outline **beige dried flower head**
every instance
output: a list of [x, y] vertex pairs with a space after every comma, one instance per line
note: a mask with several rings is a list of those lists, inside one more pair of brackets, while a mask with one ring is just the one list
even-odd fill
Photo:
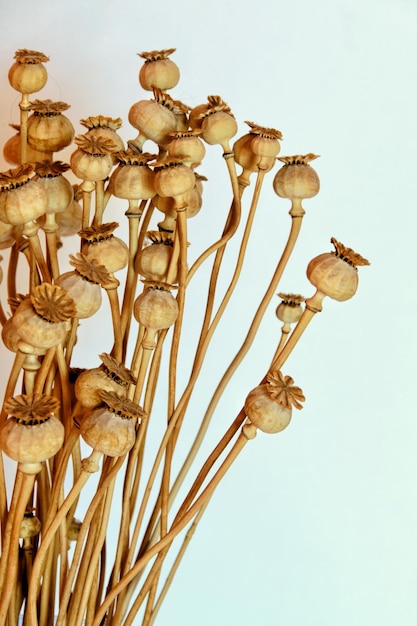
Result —
[[114, 280], [104, 265], [99, 264], [95, 258], [90, 259], [82, 253], [78, 253], [75, 256], [70, 254], [70, 263], [81, 276], [92, 283], [101, 284], [107, 284], [113, 280]]
[[352, 249], [343, 245], [343, 244], [339, 242], [332, 236], [331, 242], [334, 246], [335, 250], [334, 254], [342, 260], [353, 266], [353, 267], [370, 265], [370, 262], [357, 253]]
[[39, 316], [47, 321], [54, 323], [67, 321], [76, 315], [76, 307], [72, 298], [68, 295], [67, 291], [56, 285], [52, 285], [48, 283], [43, 283], [34, 288], [33, 292], [30, 296], [31, 302], [34, 309]]
[[282, 300], [283, 303], [290, 306], [297, 306], [305, 302], [305, 297], [299, 294], [286, 294], [281, 292], [277, 294]]
[[102, 156], [114, 153], [117, 148], [116, 144], [110, 139], [102, 136], [95, 136], [79, 135], [74, 138], [74, 143], [83, 151], [91, 155], [96, 156]]
[[143, 153], [139, 152], [131, 147], [127, 149], [128, 150], [115, 152], [114, 156], [120, 165], [146, 165], [157, 158], [155, 155], [148, 153]]
[[30, 180], [34, 171], [34, 165], [27, 163], [26, 164], [20, 165], [16, 167], [0, 173], [0, 187], [1, 191], [6, 191], [10, 190], [15, 189], [24, 185]]
[[101, 399], [109, 409], [123, 419], [131, 419], [139, 421], [146, 415], [145, 411], [137, 404], [127, 398], [122, 398], [115, 393], [103, 390], [102, 389], [99, 393]]
[[234, 117], [230, 108], [227, 103], [223, 101], [221, 97], [216, 95], [211, 95], [207, 97], [208, 103], [207, 109], [201, 112], [197, 119], [202, 119], [208, 116], [217, 112], [223, 112], [227, 113], [233, 117]]
[[44, 53], [37, 51], [26, 49], [20, 49], [15, 52], [14, 58], [18, 63], [25, 64], [38, 64], [43, 63], [49, 61], [49, 57], [44, 54]]
[[53, 178], [59, 176], [63, 174], [70, 169], [69, 165], [64, 163], [61, 161], [56, 161], [51, 163], [46, 161], [44, 162], [39, 162], [34, 165], [35, 171], [37, 175], [41, 178]]
[[157, 51], [155, 49], [154, 51], [137, 53], [139, 57], [143, 58], [146, 64], [153, 61], [163, 60], [165, 59], [174, 52], [175, 52], [176, 48], [171, 48], [169, 49], [165, 49]]
[[81, 230], [78, 234], [89, 243], [96, 243], [96, 242], [108, 239], [113, 236], [114, 230], [120, 225], [115, 222], [110, 222], [99, 225], [93, 225]]
[[125, 387], [130, 384], [136, 384], [137, 380], [129, 369], [125, 367], [125, 365], [117, 361], [110, 355], [106, 353], [103, 353], [98, 356], [102, 360], [102, 365], [106, 372], [108, 376], [120, 385]]
[[283, 137], [281, 132], [279, 130], [272, 128], [263, 127], [249, 121], [244, 122], [250, 126], [250, 133], [256, 135], [260, 136], [264, 138], [271, 139], [282, 140]]
[[15, 419], [17, 423], [25, 425], [34, 425], [46, 422], [58, 409], [60, 405], [58, 399], [52, 396], [44, 394], [37, 394], [29, 395], [23, 394], [6, 400], [4, 407], [8, 414]]
[[70, 105], [64, 102], [60, 101], [52, 101], [51, 99], [41, 100], [37, 99], [30, 103], [31, 109], [35, 114], [45, 116], [56, 116], [60, 114], [64, 111], [70, 108]]
[[301, 388], [294, 385], [294, 380], [289, 376], [285, 376], [279, 371], [269, 372], [267, 376], [267, 390], [271, 398], [287, 409], [291, 409], [293, 406], [298, 409], [303, 409], [301, 402], [306, 401]]
[[123, 122], [121, 118], [113, 118], [100, 115], [96, 116], [91, 116], [87, 118], [80, 120], [80, 123], [85, 127], [91, 130], [95, 128], [107, 128], [116, 131], [121, 127]]
[[162, 244], [172, 246], [174, 241], [173, 234], [169, 232], [157, 231], [148, 231], [146, 234], [147, 239], [153, 243], [151, 244]]
[[282, 156], [277, 158], [286, 165], [308, 165], [310, 161], [312, 161], [320, 156], [312, 153], [307, 153], [309, 154], [304, 155]]

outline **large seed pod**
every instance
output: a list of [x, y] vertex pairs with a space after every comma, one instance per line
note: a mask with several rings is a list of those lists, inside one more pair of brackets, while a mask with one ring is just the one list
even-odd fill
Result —
[[293, 379], [288, 376], [284, 376], [279, 372], [271, 372], [267, 377], [267, 382], [256, 387], [249, 393], [245, 401], [245, 412], [249, 420], [258, 428], [264, 432], [272, 434], [280, 432], [288, 426], [291, 420], [293, 405], [298, 409], [302, 408], [301, 402], [305, 399], [300, 388], [293, 385]]
[[63, 445], [65, 431], [62, 424], [54, 414], [60, 405], [57, 399], [51, 396], [40, 394], [32, 395], [21, 395], [5, 401], [5, 409], [9, 415], [8, 419], [3, 423], [0, 429], [0, 445], [6, 455], [18, 462], [26, 473], [36, 473], [41, 470], [41, 463], [55, 455]]
[[50, 100], [36, 100], [31, 103], [31, 107], [34, 112], [29, 116], [28, 123], [28, 143], [37, 150], [45, 152], [57, 152], [70, 145], [73, 139], [75, 133], [74, 128], [70, 120], [62, 112], [68, 109], [69, 105], [63, 102], [54, 102]]
[[344, 301], [350, 299], [356, 292], [358, 284], [358, 279], [357, 266], [364, 265], [369, 265], [369, 262], [351, 249], [346, 247], [332, 237], [331, 241], [335, 247], [335, 251], [322, 254], [311, 260], [307, 268], [307, 277], [320, 293], [330, 297], [338, 301]]
[[26, 95], [37, 92], [43, 88], [47, 81], [47, 72], [43, 63], [47, 62], [50, 58], [41, 52], [25, 49], [20, 49], [14, 54], [15, 62], [11, 67], [8, 74], [8, 78], [10, 83], [13, 88], [21, 93]]
[[178, 131], [174, 133], [168, 148], [168, 157], [181, 158], [184, 164], [192, 168], [198, 167], [205, 156], [206, 150], [203, 142], [200, 138], [201, 130], [190, 130], [186, 131]]
[[122, 121], [121, 118], [112, 118], [100, 115], [96, 116], [92, 116], [80, 120], [80, 122], [87, 130], [85, 136], [95, 141], [99, 138], [100, 142], [102, 140], [109, 141], [114, 145], [114, 149], [112, 151], [124, 151], [124, 144], [123, 140], [117, 131], [122, 125]]
[[74, 141], [79, 147], [71, 154], [70, 161], [71, 168], [75, 175], [82, 180], [93, 181], [104, 181], [108, 176], [113, 166], [113, 153], [116, 148], [115, 144], [110, 140], [103, 137], [92, 138], [85, 135], [76, 136]]
[[15, 331], [23, 341], [35, 348], [47, 349], [56, 345], [63, 341], [67, 332], [67, 321], [76, 315], [76, 310], [74, 301], [60, 286], [43, 283], [34, 289], [31, 295], [23, 300], [16, 310], [12, 318]]
[[156, 87], [164, 91], [175, 87], [179, 81], [180, 75], [179, 68], [169, 57], [175, 50], [175, 48], [155, 51], [138, 53], [138, 56], [146, 60], [139, 70], [139, 82], [143, 89], [151, 91]]
[[[157, 281], [164, 282], [171, 262], [173, 247], [173, 236], [169, 233], [154, 231], [148, 231], [147, 236], [152, 245], [145, 245], [142, 249], [137, 252], [135, 259], [135, 270], [137, 274], [142, 276], [149, 281]], [[177, 277], [172, 280], [175, 282]]]
[[209, 145], [220, 144], [226, 152], [230, 150], [229, 143], [230, 139], [236, 134], [238, 129], [236, 121], [228, 105], [218, 96], [209, 96], [208, 99], [209, 106], [206, 112], [202, 114], [202, 120], [201, 125], [202, 133], [202, 137]]
[[157, 93], [154, 100], [143, 100], [133, 104], [129, 111], [128, 118], [131, 125], [139, 131], [139, 138], [134, 142], [140, 150], [147, 139], [151, 140], [163, 148], [167, 148], [171, 138], [170, 135], [177, 130], [177, 120], [173, 111], [165, 105], [165, 100]]
[[122, 269], [127, 265], [129, 258], [129, 252], [127, 244], [121, 239], [113, 235], [113, 231], [119, 226], [114, 221], [96, 226], [89, 227], [80, 231], [80, 236], [85, 240], [86, 244], [85, 254], [89, 261], [94, 261], [99, 265], [104, 266], [108, 273], [112, 274], [117, 271]]
[[184, 164], [182, 158], [168, 158], [155, 163], [155, 189], [158, 195], [162, 197], [180, 198], [195, 187], [196, 181], [195, 174], [191, 168]]
[[52, 163], [39, 163], [35, 165], [35, 171], [38, 177], [37, 180], [40, 186], [44, 188], [47, 194], [48, 201], [46, 210], [46, 214], [54, 214], [62, 212], [66, 210], [74, 198], [74, 191], [72, 185], [69, 180], [62, 175], [69, 169], [69, 165], [65, 164], [60, 161]]
[[300, 200], [313, 197], [319, 192], [320, 186], [320, 182], [317, 173], [308, 163], [318, 156], [310, 153], [306, 155], [298, 155], [286, 157], [278, 157], [284, 164], [283, 168], [279, 169], [274, 178], [273, 185], [274, 189], [278, 196], [295, 200]]
[[143, 293], [136, 298], [134, 305], [134, 313], [135, 319], [147, 329], [157, 331], [168, 328], [174, 324], [178, 315], [178, 305], [177, 301], [171, 293], [168, 286], [162, 283], [150, 282], [145, 284], [145, 289]]
[[0, 174], [0, 220], [9, 224], [16, 226], [20, 226], [37, 219], [45, 213], [48, 205], [48, 198], [46, 192], [32, 176], [33, 172], [33, 166], [29, 164], [25, 164], [9, 170]]
[[[7, 163], [14, 166], [21, 164], [21, 143], [20, 126], [12, 124], [10, 126], [17, 132], [7, 140], [3, 147], [3, 156]], [[27, 143], [26, 150], [27, 162], [32, 163], [50, 161], [53, 155], [49, 152], [43, 152], [34, 148]]]
[[113, 172], [110, 179], [108, 190], [117, 197], [129, 200], [145, 200], [153, 198], [156, 193], [154, 185], [154, 172], [148, 165], [149, 161], [155, 158], [154, 155], [144, 153], [140, 154], [133, 151], [124, 151], [115, 153], [115, 157], [118, 163], [118, 167]]
[[79, 375], [76, 380], [74, 390], [77, 399], [85, 408], [94, 408], [100, 405], [102, 402], [99, 391], [104, 390], [115, 393], [119, 397], [126, 397], [127, 389], [129, 384], [135, 384], [136, 380], [125, 366], [121, 364], [108, 354], [102, 353], [100, 357], [102, 364], [98, 367], [86, 370]]
[[103, 404], [84, 415], [80, 424], [80, 431], [84, 441], [96, 451], [111, 457], [117, 457], [125, 455], [133, 447], [136, 437], [135, 423], [143, 418], [144, 414], [143, 410], [137, 405], [125, 398], [119, 398], [115, 393], [101, 391], [100, 394]]

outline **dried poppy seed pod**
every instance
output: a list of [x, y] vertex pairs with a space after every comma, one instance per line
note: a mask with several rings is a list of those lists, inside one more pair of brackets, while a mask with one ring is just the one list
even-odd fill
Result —
[[141, 151], [144, 143], [148, 139], [154, 142], [159, 146], [166, 149], [170, 141], [170, 135], [177, 130], [177, 119], [175, 114], [172, 109], [172, 100], [167, 94], [163, 94], [160, 90], [154, 90], [154, 100], [143, 100], [133, 104], [129, 111], [128, 118], [130, 124], [139, 131], [139, 136], [131, 143]]
[[266, 433], [274, 434], [281, 431], [287, 427], [291, 419], [293, 405], [298, 409], [302, 408], [301, 402], [305, 400], [302, 392], [300, 388], [293, 385], [293, 379], [288, 376], [284, 377], [280, 371], [268, 374], [266, 383], [260, 385], [252, 390], [247, 396], [244, 407], [246, 415], [251, 422], [259, 429]]
[[237, 132], [237, 124], [229, 106], [218, 96], [208, 96], [208, 103], [209, 105], [206, 111], [201, 114], [202, 120], [201, 125], [202, 133], [202, 137], [209, 145], [220, 144], [226, 154], [231, 151], [229, 141]]
[[303, 199], [314, 197], [319, 192], [320, 186], [320, 182], [317, 173], [308, 163], [318, 156], [310, 153], [306, 155], [299, 155], [277, 158], [285, 164], [275, 175], [273, 183], [273, 187], [278, 196], [292, 200], [291, 215], [304, 215], [304, 210], [301, 203]]
[[116, 148], [115, 144], [109, 139], [102, 137], [87, 137], [87, 135], [81, 135], [74, 138], [74, 142], [79, 146], [72, 154], [70, 158], [71, 169], [77, 177], [83, 180], [96, 182], [105, 180], [108, 176], [113, 166], [113, 153]]
[[171, 158], [155, 163], [155, 189], [158, 195], [163, 198], [174, 198], [175, 202], [175, 209], [181, 209], [187, 206], [186, 194], [194, 189], [196, 182], [194, 171], [189, 167], [183, 163], [183, 158]]
[[79, 233], [86, 243], [85, 255], [91, 261], [95, 260], [97, 264], [105, 267], [108, 273], [112, 274], [126, 267], [129, 257], [128, 245], [121, 239], [114, 236], [113, 232], [119, 226], [115, 221], [97, 226], [92, 226], [82, 230]]
[[169, 233], [154, 231], [149, 231], [146, 238], [150, 241], [150, 245], [145, 245], [142, 249], [137, 252], [135, 259], [135, 270], [137, 274], [142, 276], [147, 280], [164, 282], [171, 262], [173, 247], [173, 236]]
[[74, 390], [77, 399], [84, 408], [94, 408], [100, 405], [102, 401], [100, 397], [99, 392], [103, 390], [115, 393], [119, 397], [126, 397], [127, 391], [129, 385], [134, 385], [136, 381], [131, 372], [122, 364], [106, 353], [101, 353], [99, 357], [103, 363], [99, 367], [86, 370], [79, 375], [76, 380]]
[[80, 120], [80, 122], [87, 130], [85, 136], [95, 141], [98, 137], [101, 140], [110, 141], [114, 146], [114, 151], [124, 151], [124, 144], [123, 140], [117, 131], [122, 125], [122, 121], [121, 118], [112, 118], [100, 115], [96, 116], [92, 116]]
[[32, 176], [34, 169], [33, 165], [25, 164], [13, 169], [0, 173], [0, 220], [15, 226], [20, 226], [26, 224], [35, 220], [45, 213], [48, 205], [48, 199], [46, 191], [43, 188]]
[[[310, 281], [317, 289], [316, 299], [320, 297], [328, 296], [338, 301], [344, 301], [349, 299], [355, 294], [358, 284], [358, 279], [357, 266], [369, 265], [369, 262], [351, 249], [346, 247], [334, 238], [330, 241], [335, 246], [335, 251], [321, 254], [310, 261], [307, 270], [307, 276]], [[310, 307], [312, 299], [306, 301]]]
[[9, 70], [8, 77], [10, 84], [13, 88], [21, 93], [26, 95], [40, 91], [45, 85], [47, 81], [47, 71], [43, 64], [50, 60], [47, 56], [41, 52], [25, 49], [20, 49], [14, 54], [15, 62]]
[[63, 102], [55, 102], [49, 100], [36, 100], [30, 103], [31, 108], [33, 112], [28, 119], [28, 143], [37, 150], [53, 153], [61, 150], [71, 144], [75, 133], [74, 128], [70, 120], [62, 113], [71, 106]]
[[87, 413], [83, 417], [80, 424], [80, 432], [85, 442], [95, 451], [110, 457], [117, 457], [125, 455], [133, 447], [136, 437], [135, 423], [141, 421], [145, 414], [139, 406], [126, 398], [122, 398], [111, 392], [101, 391], [100, 396], [103, 404]]
[[42, 462], [54, 456], [61, 449], [64, 439], [64, 428], [61, 422], [54, 415], [59, 406], [58, 400], [51, 396], [40, 394], [20, 395], [6, 401], [5, 408], [9, 415], [8, 419], [3, 423], [0, 429], [0, 445], [7, 456], [18, 462], [22, 471], [26, 473], [38, 473], [42, 467]]
[[43, 283], [34, 289], [31, 295], [23, 300], [16, 310], [12, 318], [14, 327], [18, 335], [23, 341], [36, 349], [46, 349], [55, 346], [63, 341], [67, 332], [67, 321], [75, 316], [76, 310], [74, 302], [64, 289], [58, 286], [47, 283]]
[[[6, 162], [14, 166], [21, 164], [21, 144], [20, 125], [10, 124], [10, 126], [17, 132], [7, 140], [3, 147], [3, 155]], [[51, 152], [43, 152], [34, 148], [28, 144], [26, 147], [27, 153], [27, 162], [31, 163], [49, 161], [53, 158]]]
[[48, 202], [45, 214], [53, 214], [62, 212], [66, 210], [72, 201], [74, 196], [74, 191], [72, 185], [69, 180], [62, 175], [69, 169], [69, 165], [65, 164], [60, 161], [50, 163], [39, 163], [35, 164], [35, 171], [37, 175], [37, 181], [41, 187], [43, 187], [47, 193]]
[[278, 295], [282, 300], [276, 309], [276, 317], [285, 324], [294, 324], [299, 320], [303, 312], [302, 304], [305, 300], [305, 298], [298, 294], [289, 294], [279, 293]]
[[116, 160], [118, 165], [111, 175], [108, 189], [115, 197], [131, 200], [145, 200], [153, 198], [156, 193], [154, 183], [155, 174], [148, 164], [155, 156], [147, 153], [138, 153], [129, 149], [128, 151], [118, 152], [114, 154]]
[[138, 56], [146, 60], [139, 70], [139, 82], [143, 89], [151, 91], [155, 88], [166, 90], [175, 87], [179, 81], [180, 75], [179, 68], [169, 57], [175, 50], [175, 48], [155, 51], [138, 53]]
[[252, 140], [250, 146], [254, 154], [258, 157], [257, 168], [269, 171], [274, 166], [276, 157], [280, 151], [280, 144], [279, 142], [282, 138], [282, 133], [278, 130], [271, 128], [262, 127], [252, 122], [246, 122], [251, 128], [250, 134], [252, 135]]
[[70, 255], [70, 263], [75, 269], [60, 275], [54, 283], [63, 288], [74, 301], [76, 309], [76, 317], [82, 319], [89, 317], [96, 313], [100, 307], [102, 302], [101, 284], [103, 271], [105, 272], [107, 279], [107, 271], [103, 266], [99, 266], [95, 260], [89, 260], [83, 253], [79, 253], [75, 256]]
[[41, 529], [41, 523], [38, 517], [37, 517], [32, 513], [25, 513], [24, 517], [22, 521], [19, 535], [21, 539], [29, 539], [34, 537], [38, 535]]
[[175, 158], [187, 156], [182, 160], [184, 164], [192, 168], [198, 167], [201, 163], [205, 155], [206, 151], [203, 141], [199, 137], [202, 131], [199, 129], [197, 130], [178, 131], [172, 134], [172, 139], [168, 147], [168, 157], [173, 157]]
[[155, 344], [155, 339], [156, 333], [160, 330], [167, 329], [175, 323], [178, 315], [178, 305], [177, 301], [171, 293], [170, 286], [163, 283], [146, 281], [143, 293], [136, 298], [134, 305], [133, 311], [136, 321], [144, 327], [146, 332], [142, 343], [143, 347], [152, 349]]

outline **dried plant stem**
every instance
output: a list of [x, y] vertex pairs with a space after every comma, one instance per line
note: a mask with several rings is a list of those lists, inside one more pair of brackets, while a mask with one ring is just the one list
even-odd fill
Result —
[[77, 541], [71, 565], [66, 578], [65, 585], [61, 592], [59, 613], [56, 622], [56, 626], [63, 626], [67, 616], [67, 608], [71, 595], [72, 589], [72, 585], [78, 570], [80, 560], [82, 555], [85, 539], [89, 530], [91, 522], [96, 512], [98, 506], [100, 505], [109, 485], [115, 478], [120, 469], [124, 463], [125, 457], [119, 457], [115, 462], [109, 471], [100, 483], [96, 492], [93, 497], [85, 515], [84, 519], [78, 534]]
[[[10, 397], [12, 397], [21, 371], [26, 357], [25, 353], [18, 350], [15, 357], [9, 376], [4, 396], [6, 400]], [[0, 419], [0, 423], [7, 417], [7, 413], [3, 406]]]
[[104, 208], [104, 180], [99, 180], [95, 182], [95, 212], [93, 222], [94, 225], [97, 226], [101, 225], [102, 223]]
[[45, 222], [42, 228], [46, 236], [46, 247], [50, 269], [53, 279], [56, 280], [60, 274], [58, 259], [57, 240], [58, 225], [56, 221], [54, 213], [47, 213], [45, 217]]
[[35, 479], [35, 474], [27, 474], [18, 466], [14, 491], [9, 515], [10, 523], [6, 526], [4, 538], [4, 551], [1, 558], [0, 565], [0, 588], [2, 592], [0, 600], [0, 624], [4, 624], [5, 622], [12, 594], [15, 588], [15, 583], [17, 579], [18, 568], [19, 558], [18, 560], [19, 542], [21, 525], [28, 501], [31, 496]]
[[0, 325], [3, 326], [4, 326], [7, 320], [7, 317], [5, 313], [1, 301], [0, 303]]
[[93, 451], [88, 460], [88, 469], [83, 469], [81, 473], [77, 478], [71, 490], [62, 504], [56, 512], [44, 533], [43, 540], [39, 548], [37, 555], [33, 564], [32, 578], [29, 587], [27, 602], [27, 622], [26, 626], [36, 626], [37, 622], [36, 615], [36, 601], [38, 586], [45, 561], [47, 557], [49, 547], [54, 538], [59, 527], [72, 505], [86, 483], [101, 454]]
[[216, 407], [229, 381], [247, 353], [252, 344], [260, 324], [267, 308], [271, 300], [277, 289], [280, 280], [289, 258], [293, 250], [301, 228], [302, 219], [302, 215], [298, 216], [292, 216], [291, 230], [285, 247], [270, 283], [255, 314], [245, 339], [241, 347], [226, 371], [213, 394], [194, 441], [186, 458], [177, 476], [171, 492], [174, 499], [200, 447], [206, 433]]
[[82, 229], [86, 229], [90, 224], [91, 202], [91, 194], [95, 187], [94, 183], [90, 181], [83, 181], [81, 185], [82, 195]]
[[[250, 427], [246, 429], [243, 429], [230, 452], [218, 470], [204, 490], [187, 511], [180, 519], [175, 519], [168, 533], [148, 550], [123, 577], [115, 587], [113, 587], [98, 610], [92, 626], [99, 626], [113, 600], [143, 569], [149, 561], [166, 547], [170, 545], [175, 538], [186, 526], [191, 521], [214, 492], [221, 480], [224, 476], [248, 441], [256, 435], [256, 427]], [[140, 607], [135, 603], [131, 610], [135, 615]]]
[[[40, 271], [43, 281], [51, 283], [51, 277], [50, 272], [44, 257], [38, 234], [39, 226], [36, 222], [32, 221], [27, 223], [23, 227], [22, 234], [28, 237], [30, 250]], [[36, 273], [34, 266], [32, 269], [32, 274]]]
[[117, 288], [118, 290], [119, 282], [117, 279], [113, 279], [111, 286], [104, 285], [109, 301], [111, 312], [114, 336], [114, 346], [112, 352], [115, 359], [119, 362], [122, 360], [123, 344], [120, 309]]
[[21, 153], [20, 155], [22, 165], [27, 162], [27, 149], [28, 127], [28, 120], [29, 112], [31, 108], [29, 98], [29, 94], [22, 94], [21, 100], [19, 104], [20, 114], [20, 127], [19, 131], [20, 135], [20, 142]]
[[36, 393], [42, 393], [44, 388], [46, 379], [51, 366], [54, 360], [55, 356], [55, 347], [52, 347], [47, 350], [45, 355], [42, 360], [40, 367], [36, 374], [33, 392]]

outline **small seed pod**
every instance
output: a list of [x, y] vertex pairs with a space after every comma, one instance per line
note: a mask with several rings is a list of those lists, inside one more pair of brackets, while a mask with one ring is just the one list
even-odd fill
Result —
[[60, 275], [56, 280], [55, 284], [63, 288], [74, 301], [76, 309], [76, 317], [80, 319], [84, 319], [92, 316], [98, 311], [102, 303], [101, 280], [101, 274], [103, 270], [107, 273], [104, 267], [97, 264], [94, 260], [90, 261], [85, 255], [78, 253], [75, 257], [70, 254], [70, 263], [76, 269]]
[[128, 151], [118, 152], [114, 155], [119, 166], [114, 170], [111, 176], [108, 189], [114, 196], [129, 200], [145, 200], [153, 198], [156, 193], [154, 185], [154, 180], [155, 174], [148, 164], [155, 156], [147, 153], [138, 153], [129, 149]]
[[86, 247], [85, 254], [89, 261], [95, 260], [98, 265], [104, 266], [107, 272], [111, 274], [126, 267], [129, 257], [128, 247], [124, 241], [113, 234], [114, 230], [119, 226], [115, 221], [97, 226], [92, 226], [82, 230], [79, 233], [86, 243]]
[[278, 295], [282, 300], [276, 310], [276, 317], [285, 324], [294, 324], [299, 320], [303, 312], [302, 303], [304, 303], [305, 299], [302, 295], [296, 294], [289, 294], [279, 293]]
[[155, 163], [155, 189], [158, 195], [163, 198], [169, 197], [175, 199], [175, 208], [185, 208], [187, 205], [185, 194], [194, 189], [196, 182], [195, 174], [191, 168], [184, 164], [182, 158], [172, 158], [161, 161]]
[[218, 96], [208, 96], [208, 106], [206, 110], [202, 110], [201, 117], [201, 123], [202, 137], [209, 145], [220, 144], [223, 148], [224, 152], [230, 152], [229, 140], [237, 133], [237, 124], [229, 106]]
[[128, 369], [108, 354], [104, 353], [98, 356], [102, 362], [101, 366], [84, 371], [76, 379], [74, 390], [77, 399], [84, 408], [94, 408], [100, 405], [102, 401], [99, 394], [100, 390], [104, 390], [115, 393], [119, 397], [126, 397], [128, 386], [136, 383], [136, 380]]
[[85, 135], [76, 136], [74, 141], [79, 147], [71, 154], [70, 161], [71, 168], [75, 175], [82, 180], [91, 181], [104, 181], [108, 176], [113, 166], [113, 153], [116, 147], [112, 140], [101, 137], [92, 138]]
[[257, 428], [266, 433], [274, 434], [283, 430], [289, 425], [291, 419], [293, 405], [298, 409], [302, 408], [301, 402], [305, 400], [302, 392], [300, 388], [293, 385], [293, 379], [288, 376], [283, 376], [279, 371], [268, 374], [266, 383], [260, 385], [252, 390], [247, 396], [244, 407], [247, 417]]
[[125, 455], [133, 447], [136, 437], [135, 423], [141, 421], [145, 414], [139, 406], [126, 398], [122, 398], [111, 392], [101, 391], [100, 396], [103, 404], [84, 415], [80, 425], [80, 432], [85, 442], [95, 451], [110, 457], [117, 457]]
[[273, 187], [277, 195], [284, 198], [289, 198], [292, 202], [292, 210], [305, 214], [300, 202], [304, 199], [314, 197], [319, 192], [320, 186], [319, 178], [315, 170], [308, 163], [318, 156], [310, 153], [306, 155], [299, 155], [277, 158], [285, 164], [276, 174], [273, 183]]
[[[172, 139], [168, 148], [168, 157], [179, 158], [183, 158], [183, 163], [189, 167], [194, 168], [199, 166], [204, 157], [206, 152], [204, 144], [200, 138], [201, 130], [189, 130], [187, 131], [178, 131], [172, 134]], [[184, 155], [188, 155], [185, 158]]]
[[43, 283], [34, 289], [31, 295], [23, 300], [16, 310], [12, 318], [14, 327], [19, 337], [25, 342], [36, 349], [46, 349], [55, 346], [64, 340], [67, 332], [67, 321], [76, 315], [76, 310], [74, 301], [60, 286]]
[[43, 63], [49, 61], [49, 57], [41, 52], [25, 49], [19, 49], [14, 56], [15, 62], [10, 69], [8, 75], [9, 82], [13, 88], [21, 93], [26, 95], [40, 91], [47, 82], [47, 72]]
[[74, 136], [74, 128], [70, 120], [62, 113], [71, 106], [63, 102], [54, 102], [50, 100], [36, 100], [30, 104], [33, 112], [29, 117], [28, 122], [28, 143], [34, 148], [43, 152], [57, 152], [70, 145]]
[[32, 176], [34, 170], [33, 165], [25, 164], [13, 169], [0, 173], [0, 220], [9, 224], [16, 226], [21, 226], [37, 219], [45, 213], [48, 205], [48, 199], [47, 194], [43, 187]]
[[58, 400], [51, 396], [40, 394], [20, 395], [5, 401], [5, 409], [9, 415], [8, 419], [3, 423], [0, 429], [0, 445], [5, 454], [20, 464], [22, 470], [26, 473], [38, 473], [41, 469], [41, 463], [55, 455], [61, 449], [64, 439], [64, 426], [54, 414], [59, 406]]
[[175, 87], [179, 81], [180, 75], [179, 68], [169, 57], [175, 50], [175, 48], [155, 51], [138, 53], [138, 56], [146, 60], [139, 71], [139, 82], [143, 89], [151, 91], [155, 88], [166, 90]]
[[142, 249], [137, 252], [135, 259], [135, 269], [136, 273], [142, 276], [149, 281], [157, 281], [164, 282], [171, 262], [173, 247], [173, 238], [171, 233], [155, 231], [149, 231], [146, 236], [151, 245], [145, 245]]
[[98, 138], [110, 141], [114, 144], [114, 151], [124, 151], [124, 144], [123, 140], [117, 131], [122, 125], [122, 121], [121, 118], [112, 118], [99, 115], [97, 116], [93, 116], [80, 120], [81, 124], [88, 129], [84, 135], [94, 140]]
[[145, 281], [145, 289], [141, 295], [139, 295], [135, 301], [133, 310], [135, 318], [146, 330], [148, 335], [147, 340], [149, 345], [153, 347], [155, 335], [157, 331], [168, 328], [174, 324], [178, 315], [178, 303], [170, 291], [170, 286], [159, 282], [151, 282]]
[[65, 164], [60, 161], [52, 163], [39, 163], [35, 164], [35, 171], [37, 175], [37, 180], [41, 187], [43, 187], [47, 193], [48, 201], [46, 210], [46, 214], [55, 214], [65, 211], [73, 200], [74, 194], [73, 188], [69, 180], [62, 175], [69, 169], [69, 165]]
[[317, 289], [320, 294], [327, 296], [338, 301], [344, 301], [349, 299], [355, 294], [358, 284], [358, 279], [357, 266], [362, 266], [369, 265], [369, 262], [351, 249], [346, 247], [334, 238], [330, 241], [335, 246], [335, 251], [322, 254], [311, 260], [307, 268], [307, 276], [309, 280]]
[[22, 521], [20, 531], [20, 538], [25, 540], [26, 539], [30, 539], [38, 535], [41, 529], [41, 523], [38, 517], [37, 517], [31, 512], [25, 514]]
[[[11, 124], [9, 125], [17, 132], [4, 143], [3, 151], [3, 155], [6, 162], [14, 166], [21, 164], [21, 144], [20, 125]], [[53, 158], [51, 152], [43, 152], [32, 147], [28, 144], [26, 147], [27, 153], [27, 162], [31, 163], [49, 161]]]
[[171, 138], [170, 135], [177, 130], [177, 118], [173, 110], [173, 100], [168, 95], [163, 93], [160, 90], [154, 89], [154, 100], [143, 100], [133, 104], [129, 111], [128, 118], [131, 125], [139, 131], [139, 136], [131, 143], [141, 151], [144, 143], [148, 139], [154, 142], [162, 148], [167, 149]]

